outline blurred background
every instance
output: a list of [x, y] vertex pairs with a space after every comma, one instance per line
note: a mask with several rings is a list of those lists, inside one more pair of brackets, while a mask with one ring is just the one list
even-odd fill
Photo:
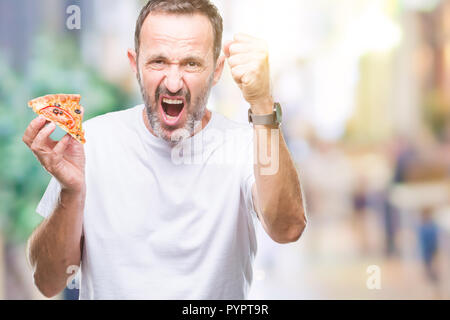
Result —
[[[283, 106], [284, 118], [282, 129], [299, 172], [307, 206], [308, 226], [298, 242], [282, 245], [274, 243], [258, 225], [258, 252], [254, 266], [254, 279], [249, 299], [450, 299], [450, 0], [444, 0], [226, 0], [215, 0], [224, 20], [224, 41], [231, 39], [234, 33], [243, 32], [265, 39], [269, 45], [274, 97]], [[141, 103], [139, 88], [127, 62], [126, 49], [133, 46], [135, 20], [144, 1], [116, 0], [21, 0], [0, 0], [0, 299], [44, 299], [34, 286], [25, 255], [26, 239], [42, 220], [35, 210], [50, 178], [21, 140], [25, 128], [35, 115], [26, 105], [29, 99], [49, 93], [80, 93], [87, 119], [108, 112], [128, 108]], [[237, 121], [246, 122], [247, 106], [227, 67], [220, 83], [213, 89], [208, 107]], [[69, 29], [67, 22], [75, 11], [65, 11], [72, 5], [79, 6], [81, 15], [80, 29]], [[76, 289], [66, 289], [57, 299], [75, 299], [78, 293]]]

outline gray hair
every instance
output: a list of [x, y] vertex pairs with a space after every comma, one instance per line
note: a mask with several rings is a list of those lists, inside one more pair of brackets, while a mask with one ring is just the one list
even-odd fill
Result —
[[208, 18], [213, 28], [214, 38], [214, 61], [216, 61], [220, 55], [221, 49], [223, 26], [222, 18], [219, 13], [217, 7], [208, 0], [149, 0], [145, 6], [142, 9], [136, 23], [135, 36], [135, 50], [137, 55], [139, 54], [140, 40], [140, 34], [142, 26], [147, 16], [152, 12], [176, 14], [193, 14], [198, 13], [202, 14]]

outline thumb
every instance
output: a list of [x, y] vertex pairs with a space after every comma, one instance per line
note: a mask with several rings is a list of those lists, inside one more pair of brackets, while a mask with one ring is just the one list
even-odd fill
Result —
[[71, 139], [71, 136], [68, 134], [66, 134], [56, 145], [54, 148], [54, 151], [58, 154], [60, 154], [64, 152], [68, 145]]

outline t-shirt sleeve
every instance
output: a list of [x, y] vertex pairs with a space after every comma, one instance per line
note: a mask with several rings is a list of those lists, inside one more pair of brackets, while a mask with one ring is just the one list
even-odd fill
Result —
[[60, 193], [61, 187], [59, 183], [56, 178], [52, 177], [43, 196], [40, 201], [36, 209], [36, 212], [45, 218], [49, 217], [56, 207], [59, 200]]
[[245, 204], [248, 212], [252, 214], [254, 218], [258, 216], [257, 215], [253, 201], [252, 189], [255, 182], [254, 169], [253, 138], [252, 134], [245, 148], [245, 153], [246, 155], [243, 168], [243, 179], [242, 183], [243, 193]]

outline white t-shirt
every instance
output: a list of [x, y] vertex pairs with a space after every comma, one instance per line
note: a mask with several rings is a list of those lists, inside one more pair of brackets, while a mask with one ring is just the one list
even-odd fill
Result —
[[[206, 128], [173, 149], [165, 141], [152, 135], [145, 126], [142, 115], [144, 104], [133, 108], [96, 117], [85, 123], [86, 184], [87, 188], [83, 225], [84, 248], [82, 253], [80, 299], [245, 299], [252, 280], [252, 265], [257, 247], [255, 231], [257, 220], [252, 201], [251, 188], [255, 180], [253, 170], [253, 132], [249, 125], [235, 123], [214, 111]], [[52, 213], [56, 205], [61, 186], [53, 177], [36, 210], [46, 218]]]

